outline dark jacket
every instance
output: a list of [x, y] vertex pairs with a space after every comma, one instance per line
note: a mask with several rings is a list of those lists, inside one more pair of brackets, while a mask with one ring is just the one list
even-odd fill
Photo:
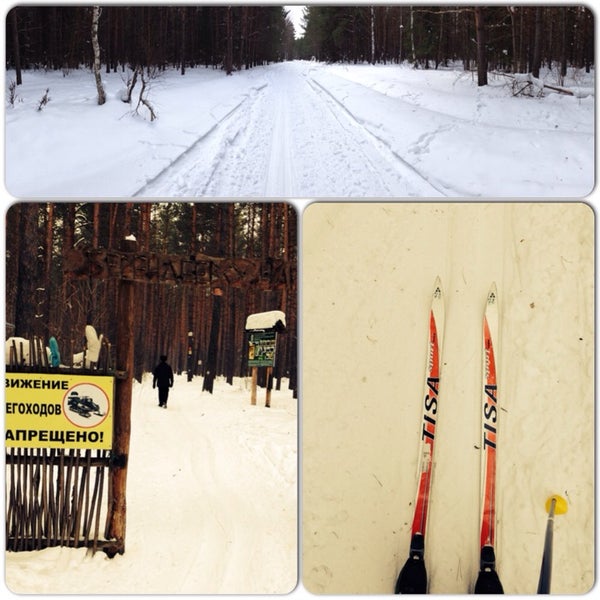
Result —
[[172, 387], [174, 381], [173, 372], [171, 366], [162, 360], [155, 368], [153, 372], [154, 379], [153, 380], [153, 386], [164, 387]]

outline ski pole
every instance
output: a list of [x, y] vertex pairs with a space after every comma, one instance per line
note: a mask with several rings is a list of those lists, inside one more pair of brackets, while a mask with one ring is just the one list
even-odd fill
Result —
[[548, 513], [543, 554], [539, 580], [538, 585], [537, 594], [549, 594], [551, 585], [552, 563], [553, 528], [554, 518], [555, 514], [563, 514], [567, 512], [567, 503], [563, 498], [557, 495], [553, 495], [546, 500], [546, 510]]

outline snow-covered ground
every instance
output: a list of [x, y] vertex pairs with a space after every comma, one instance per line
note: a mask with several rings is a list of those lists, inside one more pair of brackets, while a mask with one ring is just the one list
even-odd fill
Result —
[[[568, 96], [546, 91], [545, 98], [513, 97], [510, 78], [491, 76], [489, 86], [478, 89], [473, 74], [459, 70], [416, 70], [407, 66], [334, 65], [297, 61], [260, 67], [226, 76], [220, 69], [189, 68], [184, 77], [172, 69], [151, 82], [148, 98], [159, 117], [152, 122], [144, 106], [134, 115], [134, 107], [119, 101], [126, 73], [103, 74], [108, 102], [98, 107], [94, 79], [89, 71], [54, 72], [26, 71], [13, 104], [6, 99], [5, 142], [7, 191], [17, 198], [152, 197], [441, 197], [581, 197], [590, 193], [594, 184], [594, 76], [576, 71], [566, 83], [577, 95]], [[41, 111], [36, 110], [47, 89], [50, 100]], [[545, 75], [546, 82], [556, 85], [555, 72]], [[7, 89], [16, 74], [6, 72]]]
[[436, 276], [440, 275], [445, 298], [445, 331], [437, 420], [432, 494], [425, 551], [431, 593], [466, 594], [472, 591], [479, 567], [482, 323], [486, 297], [492, 282], [497, 282], [500, 323], [498, 399], [499, 407], [497, 494], [497, 566], [506, 594], [536, 593], [546, 525], [545, 500], [553, 493], [566, 498], [569, 510], [555, 520], [552, 593], [581, 594], [589, 591], [595, 580], [594, 212], [583, 203], [336, 203], [314, 203], [305, 210], [303, 248], [303, 310], [302, 467], [303, 583], [310, 592], [332, 594], [391, 594], [398, 572], [407, 559], [415, 496], [429, 308]]
[[297, 584], [297, 493], [297, 403], [284, 380], [281, 391], [272, 390], [271, 408], [264, 408], [264, 390], [259, 389], [256, 407], [251, 405], [249, 382], [238, 378], [231, 387], [221, 380], [216, 381], [214, 395], [203, 392], [201, 377], [187, 383], [186, 375], [176, 376], [167, 410], [157, 407], [157, 391], [152, 389], [152, 376], [146, 375], [141, 384], [134, 383], [132, 406], [132, 431], [128, 480], [126, 549], [124, 554], [109, 560], [102, 551], [90, 556], [85, 549], [53, 548], [35, 552], [5, 553], [7, 586], [11, 592], [23, 594], [259, 594], [288, 593]]

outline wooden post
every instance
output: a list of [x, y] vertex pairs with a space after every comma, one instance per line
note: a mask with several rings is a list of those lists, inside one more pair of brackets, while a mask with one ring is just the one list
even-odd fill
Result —
[[134, 312], [134, 281], [121, 279], [119, 286], [117, 311], [116, 368], [117, 373], [115, 389], [113, 444], [110, 472], [110, 485], [111, 491], [109, 501], [106, 534], [107, 538], [116, 540], [115, 552], [122, 555], [125, 550], [126, 512], [126, 484], [131, 425], [131, 402], [133, 378], [134, 352], [133, 336]]
[[258, 368], [259, 367], [252, 367], [252, 374], [251, 397], [251, 405], [256, 405], [257, 393]]
[[271, 399], [271, 395], [273, 380], [273, 367], [267, 367], [266, 374], [266, 399], [265, 406], [270, 408]]

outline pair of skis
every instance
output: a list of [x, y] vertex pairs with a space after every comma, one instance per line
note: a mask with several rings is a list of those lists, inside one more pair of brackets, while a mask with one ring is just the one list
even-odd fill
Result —
[[[445, 314], [443, 296], [440, 279], [436, 278], [429, 318], [428, 355], [425, 379], [417, 491], [411, 534], [409, 557], [400, 572], [395, 587], [395, 594], [410, 594], [427, 593], [428, 585], [424, 556], [425, 550], [425, 539], [433, 466], [433, 456], [436, 428]], [[482, 480], [480, 554], [480, 570], [475, 586], [475, 593], [504, 593], [495, 566], [495, 499], [496, 443], [498, 409], [497, 398], [496, 355], [498, 332], [498, 312], [496, 287], [493, 283], [487, 298], [483, 322], [482, 452]]]

